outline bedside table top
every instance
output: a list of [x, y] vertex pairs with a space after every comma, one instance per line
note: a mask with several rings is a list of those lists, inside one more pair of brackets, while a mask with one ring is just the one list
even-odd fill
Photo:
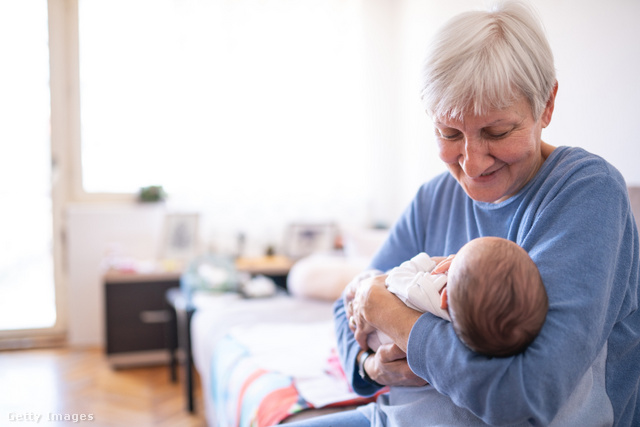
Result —
[[143, 282], [179, 280], [181, 273], [180, 271], [165, 271], [143, 272], [108, 270], [104, 273], [103, 278], [104, 282], [109, 283], [120, 283]]
[[293, 260], [287, 257], [279, 255], [271, 255], [273, 256], [249, 257], [243, 257], [236, 259], [235, 266], [238, 271], [245, 272], [252, 274], [279, 275], [284, 275], [288, 273], [293, 264]]

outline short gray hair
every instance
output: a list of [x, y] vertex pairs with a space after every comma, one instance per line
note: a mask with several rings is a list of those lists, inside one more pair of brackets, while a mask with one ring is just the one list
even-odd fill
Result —
[[525, 3], [517, 1], [507, 1], [496, 5], [487, 11], [465, 12], [451, 19], [437, 34], [430, 47], [423, 70], [423, 84], [421, 99], [428, 114], [434, 117], [462, 118], [465, 113], [480, 115], [491, 109], [501, 109], [509, 107], [514, 101], [524, 95], [529, 102], [534, 118], [538, 119], [542, 113], [556, 83], [553, 55], [541, 22], [534, 10]]

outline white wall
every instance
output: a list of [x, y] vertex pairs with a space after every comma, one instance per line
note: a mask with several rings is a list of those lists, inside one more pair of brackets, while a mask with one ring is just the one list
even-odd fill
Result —
[[[555, 58], [559, 88], [554, 116], [551, 124], [543, 133], [543, 140], [555, 146], [580, 146], [603, 157], [619, 169], [629, 184], [640, 184], [640, 119], [640, 32], [640, 2], [633, 0], [532, 0], [544, 23]], [[402, 136], [399, 163], [404, 165], [402, 187], [395, 189], [403, 195], [399, 198], [407, 202], [420, 184], [444, 169], [438, 158], [432, 128], [418, 101], [419, 75], [422, 56], [433, 33], [450, 17], [466, 10], [482, 8], [487, 1], [465, 0], [451, 0], [444, 2], [417, 0], [404, 0], [398, 48], [402, 51], [401, 79], [403, 83], [399, 103], [402, 113], [398, 125]]]
[[[545, 141], [553, 145], [580, 146], [604, 157], [620, 170], [629, 184], [640, 184], [640, 119], [640, 26], [636, 22], [640, 15], [640, 2], [633, 0], [538, 0], [533, 3], [539, 10], [555, 55], [559, 89], [553, 121], [543, 134]], [[421, 0], [365, 0], [367, 49], [366, 56], [371, 71], [363, 78], [368, 91], [370, 150], [357, 160], [370, 163], [372, 185], [362, 190], [370, 193], [369, 215], [361, 216], [358, 209], [335, 215], [362, 225], [377, 221], [393, 221], [413, 196], [419, 185], [444, 169], [437, 155], [432, 128], [418, 100], [420, 66], [427, 43], [438, 26], [458, 12], [482, 6], [482, 2], [470, 0], [429, 1]], [[73, 206], [68, 211], [68, 278], [69, 336], [71, 344], [99, 344], [103, 342], [103, 306], [99, 267], [101, 256], [116, 242], [125, 254], [142, 258], [154, 257], [158, 250], [162, 225], [162, 211], [136, 205], [127, 207], [99, 207]], [[230, 218], [222, 212], [210, 212], [204, 219], [206, 233], [215, 233], [222, 239], [220, 245], [231, 246], [235, 232], [243, 227], [249, 216], [235, 214]], [[274, 224], [273, 229], [265, 231], [258, 246], [279, 238], [283, 224]], [[219, 224], [216, 214], [224, 217], [222, 229]]]
[[544, 136], [551, 145], [564, 145], [579, 146], [602, 156], [619, 169], [629, 184], [640, 184], [640, 119], [640, 42], [640, 24], [640, 2], [633, 0], [601, 1], [597, 0], [575, 1], [539, 1], [541, 12], [546, 23], [551, 44], [554, 49], [559, 85], [559, 89], [553, 121]]
[[101, 274], [103, 260], [111, 254], [123, 257], [134, 257], [141, 260], [147, 260], [156, 256], [160, 248], [165, 210], [162, 205], [135, 205], [131, 206], [87, 205], [76, 204], [68, 207], [66, 214], [67, 227], [66, 240], [68, 262], [66, 267], [67, 271], [68, 283], [66, 295], [69, 325], [67, 338], [70, 345], [100, 345], [104, 343], [105, 336], [104, 323], [104, 291]]

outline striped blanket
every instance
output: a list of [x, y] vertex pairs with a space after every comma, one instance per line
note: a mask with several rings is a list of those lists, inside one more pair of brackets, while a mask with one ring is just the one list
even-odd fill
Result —
[[285, 323], [275, 323], [234, 328], [217, 344], [211, 359], [211, 391], [215, 404], [217, 427], [262, 427], [277, 424], [289, 416], [306, 409], [361, 404], [372, 402], [375, 398], [363, 398], [353, 393], [346, 380], [337, 358], [332, 326], [329, 321], [303, 324]]

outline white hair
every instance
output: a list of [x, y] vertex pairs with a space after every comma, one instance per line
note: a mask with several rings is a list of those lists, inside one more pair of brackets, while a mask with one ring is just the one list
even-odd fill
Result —
[[540, 118], [556, 81], [553, 56], [541, 22], [533, 9], [523, 2], [508, 1], [496, 5], [487, 11], [475, 11], [463, 13], [451, 19], [437, 34], [431, 45], [423, 70], [423, 84], [421, 99], [428, 114], [434, 117], [462, 118], [465, 113], [481, 115], [492, 109], [503, 109], [508, 107], [517, 99], [524, 95], [529, 102], [534, 118]]

